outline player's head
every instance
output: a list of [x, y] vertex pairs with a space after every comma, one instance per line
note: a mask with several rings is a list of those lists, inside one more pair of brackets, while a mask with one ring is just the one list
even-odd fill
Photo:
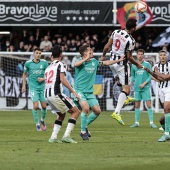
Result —
[[141, 61], [143, 60], [145, 51], [142, 49], [138, 49], [137, 52], [137, 58], [140, 62]]
[[60, 58], [61, 57], [62, 59], [62, 47], [59, 45], [57, 45], [53, 47], [52, 52], [52, 56], [55, 60], [55, 58]]
[[33, 50], [34, 52], [34, 59], [35, 61], [39, 61], [41, 57], [41, 54], [42, 50], [38, 47]]
[[159, 53], [159, 59], [161, 63], [165, 63], [167, 60], [167, 52], [164, 50], [160, 50]]
[[82, 45], [79, 49], [79, 51], [83, 58], [84, 57], [85, 57], [90, 54], [90, 58], [94, 57], [93, 56], [93, 51], [90, 46], [89, 44], [84, 44], [86, 45]]
[[137, 20], [133, 18], [131, 18], [127, 20], [126, 25], [126, 30], [130, 31], [128, 32], [130, 33], [134, 32], [136, 29], [137, 24]]

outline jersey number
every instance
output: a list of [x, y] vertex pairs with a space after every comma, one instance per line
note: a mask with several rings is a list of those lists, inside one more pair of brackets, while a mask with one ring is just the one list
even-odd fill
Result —
[[114, 50], [118, 51], [120, 47], [121, 43], [119, 39], [116, 39], [115, 44], [116, 49]]
[[45, 82], [49, 84], [52, 83], [52, 78], [54, 74], [54, 72], [55, 71], [51, 70], [50, 71], [45, 73]]

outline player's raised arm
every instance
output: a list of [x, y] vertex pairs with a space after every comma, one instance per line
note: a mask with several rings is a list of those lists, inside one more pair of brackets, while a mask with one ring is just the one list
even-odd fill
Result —
[[112, 60], [100, 61], [101, 65], [110, 65], [120, 62], [124, 60], [124, 56], [123, 56], [118, 60]]
[[127, 54], [127, 59], [133, 64], [137, 66], [137, 68], [143, 68], [143, 66], [136, 61], [134, 59], [132, 55], [132, 52], [131, 51], [127, 51], [126, 56]]
[[74, 63], [74, 67], [78, 67], [84, 63], [85, 61], [89, 61], [91, 57], [92, 59], [93, 57], [93, 53], [92, 49], [88, 50], [85, 49], [84, 46], [81, 46], [79, 50], [80, 53], [82, 57], [83, 58], [79, 60]]
[[154, 69], [157, 75], [163, 79], [165, 81], [166, 81], [170, 80], [170, 74], [161, 74], [156, 66], [155, 69]]
[[82, 59], [77, 61], [74, 63], [74, 67], [78, 67], [83, 64], [83, 63], [89, 59], [90, 58], [85, 57], [87, 58], [82, 58]]
[[[147, 68], [144, 68], [147, 72], [151, 74], [154, 78], [160, 81], [165, 81], [164, 76], [163, 78], [164, 75], [160, 73], [156, 72], [156, 73]], [[169, 76], [170, 76], [170, 75], [169, 74]]]
[[111, 38], [110, 37], [107, 43], [104, 47], [103, 51], [103, 55], [101, 56], [100, 60], [102, 60], [106, 57], [106, 53], [110, 50], [109, 49], [113, 42], [113, 39]]

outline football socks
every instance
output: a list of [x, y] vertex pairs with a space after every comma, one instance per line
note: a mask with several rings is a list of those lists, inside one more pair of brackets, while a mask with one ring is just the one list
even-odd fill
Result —
[[72, 118], [71, 117], [68, 121], [68, 123], [65, 133], [64, 132], [64, 137], [69, 137], [72, 131], [73, 130], [76, 123], [76, 120]]
[[122, 109], [123, 106], [125, 101], [127, 98], [126, 94], [123, 92], [121, 92], [118, 98], [118, 102], [116, 107], [115, 112], [119, 114], [121, 109]]
[[46, 116], [47, 111], [45, 110], [47, 109], [41, 109], [41, 115], [42, 113], [41, 118], [41, 120], [44, 120]]
[[92, 112], [91, 112], [88, 117], [87, 120], [87, 126], [95, 120], [98, 116], [99, 115], [97, 115]]
[[62, 121], [56, 120], [54, 125], [53, 130], [51, 137], [51, 139], [57, 139], [57, 136], [60, 130], [62, 125]]
[[37, 124], [39, 124], [39, 117], [38, 119], [39, 115], [38, 110], [32, 110], [33, 118], [34, 118], [34, 122]]
[[139, 124], [140, 114], [141, 113], [140, 110], [141, 109], [135, 108], [135, 123], [138, 124]]
[[148, 115], [150, 123], [153, 123], [153, 110], [150, 108], [146, 109], [148, 110]]
[[82, 111], [80, 116], [81, 118], [81, 132], [86, 132], [87, 121], [87, 117], [88, 115], [83, 112]]
[[[166, 113], [168, 114], [165, 114], [165, 133], [168, 133], [170, 132], [170, 113]], [[170, 134], [168, 134], [168, 135], [169, 135]]]

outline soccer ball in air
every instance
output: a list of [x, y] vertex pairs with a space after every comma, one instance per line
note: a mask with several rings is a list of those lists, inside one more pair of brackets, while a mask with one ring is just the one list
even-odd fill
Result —
[[146, 12], [147, 8], [147, 4], [146, 3], [142, 1], [138, 1], [135, 5], [135, 11], [139, 13], [143, 13]]

